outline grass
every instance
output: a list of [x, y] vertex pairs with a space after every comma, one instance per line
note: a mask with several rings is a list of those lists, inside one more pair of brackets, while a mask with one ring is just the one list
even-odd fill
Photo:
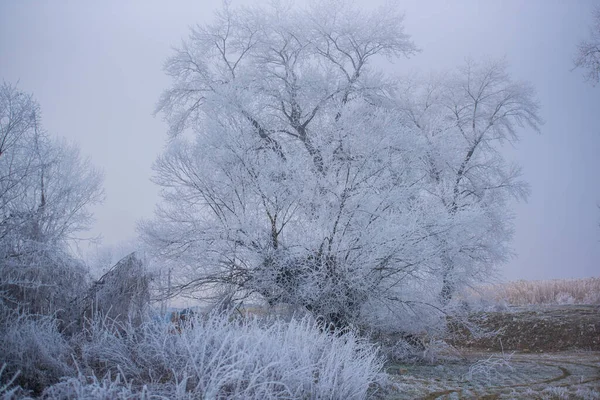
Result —
[[90, 321], [84, 333], [64, 339], [52, 324], [51, 316], [40, 319], [27, 316], [18, 316], [5, 324], [0, 338], [0, 399], [17, 398], [19, 393], [55, 399], [181, 399], [295, 399], [300, 398], [365, 399], [378, 390], [382, 374], [383, 362], [377, 347], [352, 332], [342, 335], [323, 333], [314, 320], [307, 318], [286, 322], [280, 319], [238, 318], [237, 314], [195, 315], [176, 330], [170, 323], [161, 319], [149, 318], [138, 326], [118, 322], [108, 318]]
[[580, 279], [563, 279], [530, 281], [520, 280], [501, 284], [485, 285], [472, 289], [464, 295], [464, 299], [469, 303], [482, 302], [488, 304], [504, 304], [512, 306], [545, 305], [567, 305], [571, 304], [584, 305], [600, 305], [600, 276]]

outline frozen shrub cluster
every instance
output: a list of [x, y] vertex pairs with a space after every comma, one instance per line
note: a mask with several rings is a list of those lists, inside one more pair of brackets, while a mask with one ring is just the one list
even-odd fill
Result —
[[[122, 375], [118, 375], [113, 379], [109, 374], [100, 380], [93, 376], [87, 378], [80, 374], [77, 378], [73, 377], [66, 379], [61, 382], [50, 387], [44, 392], [42, 397], [48, 399], [75, 399], [80, 400], [84, 399], [105, 400], [111, 400], [115, 399], [124, 400], [142, 399], [151, 398], [146, 387], [144, 387], [138, 392], [133, 389], [131, 384], [123, 380]], [[157, 398], [161, 398], [158, 396], [151, 396]]]
[[193, 314], [177, 326], [161, 317], [151, 317], [148, 313], [148, 282], [138, 259], [132, 254], [121, 261], [84, 297], [74, 300], [72, 309], [79, 315], [72, 327], [65, 329], [58, 314], [32, 314], [31, 309], [14, 310], [5, 307], [0, 315], [0, 365], [4, 365], [0, 379], [1, 399], [23, 398], [28, 395], [51, 399], [116, 399], [161, 398], [170, 399], [215, 398], [263, 399], [278, 398], [333, 398], [356, 399], [364, 398], [379, 387], [383, 363], [377, 348], [348, 329], [343, 332], [324, 330], [322, 324], [308, 317], [284, 320], [273, 316], [266, 318], [239, 318], [243, 314], [233, 311], [212, 313], [207, 315]]
[[40, 392], [46, 387], [59, 381], [61, 377], [74, 375], [75, 371], [70, 364], [72, 352], [71, 346], [59, 331], [56, 319], [48, 316], [34, 316], [11, 311], [3, 313], [0, 323], [0, 365], [5, 365], [3, 373], [0, 377], [0, 386], [14, 383], [25, 389]]
[[143, 324], [121, 323], [107, 318], [87, 323], [85, 333], [71, 337], [68, 342], [56, 329], [55, 320], [49, 317], [37, 318], [23, 315], [2, 327], [0, 364], [2, 368], [0, 390], [0, 399], [22, 398], [27, 394], [49, 399], [196, 399], [297, 399], [363, 399], [374, 393], [383, 384], [383, 362], [376, 347], [351, 332], [341, 334], [322, 332], [315, 321], [307, 318], [288, 322], [277, 319], [265, 320], [236, 318], [231, 314], [214, 314], [188, 320], [180, 330], [174, 330], [172, 324], [158, 319], [146, 319]]
[[387, 345], [383, 347], [383, 351], [387, 358], [394, 361], [401, 362], [418, 362], [423, 360], [424, 348], [423, 346], [406, 340], [399, 340], [392, 343], [386, 343]]
[[3, 364], [0, 368], [0, 399], [5, 400], [9, 400], [17, 397], [23, 390], [20, 386], [15, 386], [15, 382], [19, 374], [18, 372], [14, 374], [7, 376], [5, 372], [6, 368], [6, 364]]
[[404, 336], [394, 335], [391, 337], [381, 340], [381, 351], [389, 361], [400, 363], [431, 364], [436, 364], [442, 362], [455, 361], [462, 358], [457, 349], [447, 342], [439, 338], [425, 336], [421, 337], [406, 335]]
[[179, 333], [170, 324], [157, 321], [147, 322], [137, 328], [110, 323], [106, 321], [89, 325], [89, 337], [79, 346], [82, 356], [81, 377], [66, 380], [46, 391], [61, 398], [84, 398], [87, 392], [107, 393], [104, 398], [140, 398], [151, 394], [168, 398], [237, 398], [242, 399], [325, 398], [364, 399], [380, 377], [382, 362], [375, 347], [350, 332], [341, 336], [321, 332], [315, 322], [308, 319], [286, 322], [275, 320], [265, 322], [254, 319], [235, 320], [230, 314], [214, 314], [208, 317], [192, 319]]
[[[77, 317], [78, 311], [75, 299], [83, 294], [87, 286], [87, 278], [83, 265], [65, 251], [52, 245], [25, 240], [21, 240], [19, 252], [12, 252], [4, 247], [0, 247], [0, 302], [6, 309], [19, 310], [31, 314], [54, 315], [59, 322], [61, 330], [67, 327]], [[0, 239], [0, 246], [6, 245]]]
[[498, 295], [496, 286], [490, 285], [483, 285], [475, 288], [469, 288], [460, 293], [455, 300], [456, 307], [460, 309], [460, 311], [468, 313], [475, 312], [498, 312], [507, 311], [509, 306], [508, 302], [505, 299]]
[[116, 263], [110, 270], [94, 283], [82, 301], [83, 314], [90, 320], [97, 316], [121, 322], [131, 321], [137, 324], [141, 323], [150, 301], [150, 283], [151, 277], [143, 261], [136, 252], [132, 252]]
[[510, 362], [513, 353], [509, 354], [503, 354], [500, 356], [493, 355], [485, 359], [480, 360], [471, 365], [464, 379], [470, 381], [476, 378], [483, 379], [488, 382], [494, 379], [505, 375], [511, 373], [514, 369]]

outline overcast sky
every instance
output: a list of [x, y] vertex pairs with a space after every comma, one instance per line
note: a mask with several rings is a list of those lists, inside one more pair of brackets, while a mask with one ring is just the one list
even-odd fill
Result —
[[[523, 130], [521, 142], [507, 155], [523, 165], [525, 178], [531, 184], [532, 194], [527, 204], [515, 204], [516, 222], [513, 246], [518, 256], [502, 269], [505, 279], [535, 279], [600, 276], [600, 168], [600, 85], [595, 88], [584, 82], [580, 71], [571, 71], [573, 55], [578, 41], [586, 37], [591, 23], [591, 10], [598, 1], [574, 0], [447, 0], [410, 0], [399, 2], [406, 14], [405, 27], [423, 52], [408, 60], [401, 60], [394, 66], [398, 72], [443, 70], [459, 65], [467, 58], [506, 57], [514, 78], [532, 82], [537, 89], [545, 122], [541, 135]], [[106, 202], [95, 211], [97, 220], [94, 233], [103, 235], [105, 243], [114, 244], [134, 237], [136, 221], [151, 216], [158, 199], [158, 190], [150, 181], [152, 163], [163, 147], [166, 139], [166, 124], [151, 114], [161, 92], [170, 85], [162, 70], [163, 62], [188, 33], [189, 26], [209, 20], [213, 10], [221, 4], [215, 0], [177, 1], [55, 1], [0, 0], [0, 79], [13, 83], [19, 81], [20, 89], [34, 93], [42, 108], [44, 125], [48, 131], [78, 142], [83, 150], [105, 173]], [[253, 1], [238, 1], [233, 4], [249, 4]]]

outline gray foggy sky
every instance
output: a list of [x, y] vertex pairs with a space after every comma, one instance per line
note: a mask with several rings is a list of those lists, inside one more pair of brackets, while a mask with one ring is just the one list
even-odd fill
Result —
[[[507, 155], [523, 165], [525, 178], [531, 185], [533, 191], [527, 204], [515, 204], [516, 221], [513, 247], [519, 255], [502, 270], [506, 279], [533, 279], [600, 276], [600, 211], [595, 205], [600, 202], [600, 84], [595, 88], [583, 81], [581, 71], [571, 71], [573, 55], [578, 41], [585, 38], [592, 22], [591, 10], [598, 1], [574, 0], [468, 0], [410, 0], [399, 3], [406, 13], [405, 29], [424, 52], [410, 59], [398, 61], [394, 67], [398, 72], [443, 70], [461, 64], [466, 58], [507, 57], [514, 78], [531, 81], [537, 89], [545, 122], [541, 135], [525, 130], [516, 149], [509, 149]], [[162, 90], [168, 87], [169, 81], [162, 71], [162, 64], [170, 54], [170, 48], [179, 44], [191, 25], [208, 20], [221, 1], [209, 0], [185, 1], [22, 1], [0, 0], [0, 78], [13, 83], [18, 81], [21, 89], [33, 93], [42, 106], [44, 125], [49, 132], [77, 141], [83, 150], [105, 173], [106, 202], [96, 212], [95, 234], [101, 233], [108, 245], [135, 237], [136, 220], [151, 216], [158, 199], [158, 189], [149, 181], [152, 163], [166, 141], [166, 125], [151, 113]], [[254, 2], [237, 0], [234, 5]]]

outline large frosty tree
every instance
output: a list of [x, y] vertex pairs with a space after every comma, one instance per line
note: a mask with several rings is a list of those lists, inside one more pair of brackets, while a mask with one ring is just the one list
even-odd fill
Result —
[[258, 294], [270, 304], [287, 303], [301, 306], [337, 325], [359, 322], [380, 323], [384, 317], [426, 304], [437, 308], [446, 277], [454, 275], [441, 268], [439, 260], [447, 256], [456, 232], [449, 218], [450, 209], [463, 207], [462, 197], [444, 208], [431, 192], [432, 185], [422, 163], [431, 156], [430, 142], [415, 130], [396, 97], [396, 81], [373, 68], [373, 59], [395, 59], [416, 53], [416, 48], [403, 31], [401, 14], [392, 6], [365, 13], [340, 2], [300, 10], [281, 6], [234, 10], [224, 7], [212, 25], [198, 27], [167, 62], [166, 71], [173, 79], [173, 86], [164, 93], [158, 105], [170, 127], [170, 147], [155, 163], [155, 180], [163, 189], [164, 205], [158, 209], [156, 220], [143, 224], [144, 237], [168, 261], [176, 264], [180, 288], [197, 289], [208, 295], [227, 290], [238, 296]]

